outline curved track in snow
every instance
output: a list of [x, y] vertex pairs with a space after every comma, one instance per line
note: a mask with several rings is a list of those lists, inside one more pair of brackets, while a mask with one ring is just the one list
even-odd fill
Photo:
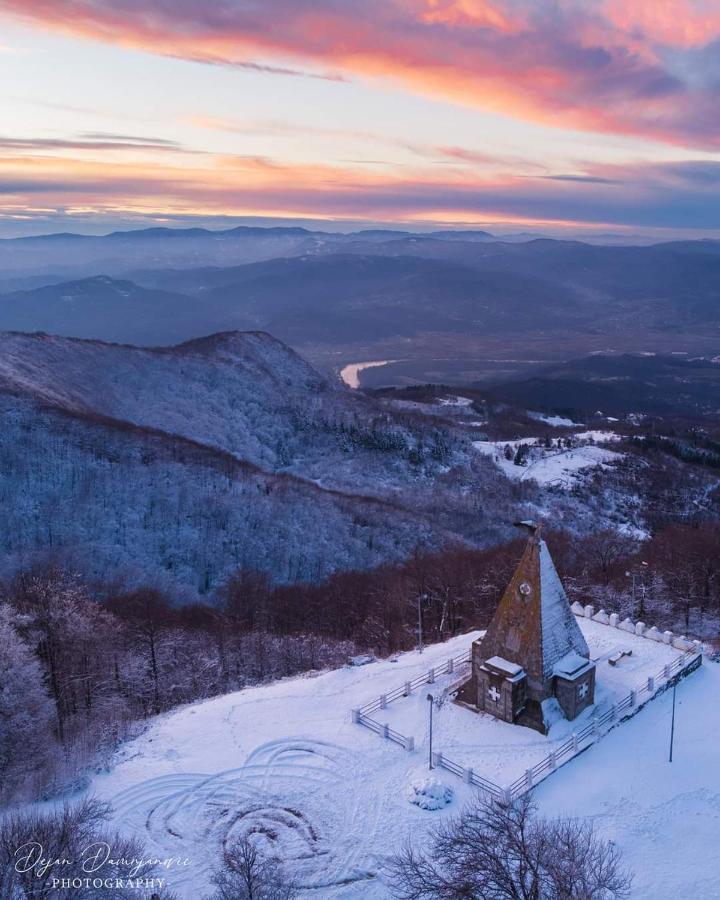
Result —
[[[138, 784], [114, 797], [115, 824], [143, 839], [149, 853], [164, 857], [190, 857], [193, 865], [185, 872], [174, 870], [173, 889], [180, 890], [197, 884], [198, 876], [209, 883], [213, 865], [222, 851], [244, 836], [255, 836], [269, 855], [276, 855], [290, 864], [300, 888], [311, 891], [324, 888], [323, 896], [331, 896], [333, 887], [340, 888], [375, 876], [360, 861], [368, 856], [364, 837], [375, 822], [368, 821], [367, 798], [359, 804], [361, 784], [348, 773], [358, 773], [360, 760], [353, 752], [323, 741], [287, 738], [264, 743], [249, 754], [244, 765], [215, 775], [191, 774], [167, 775]], [[337, 804], [338, 791], [346, 791], [347, 803]]]

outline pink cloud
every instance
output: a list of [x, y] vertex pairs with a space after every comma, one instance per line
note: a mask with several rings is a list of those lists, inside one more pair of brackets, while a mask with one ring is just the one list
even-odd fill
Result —
[[716, 0], [543, 0], [542, 4], [525, 0], [366, 0], [361, 4], [339, 3], [335, 0], [175, 0], [4, 0], [1, 8], [39, 26], [191, 60], [276, 69], [286, 74], [306, 74], [301, 67], [310, 67], [323, 78], [338, 75], [383, 77], [417, 91], [547, 124], [646, 137], [681, 145], [720, 148], [716, 91], [694, 54], [720, 37]]
[[261, 158], [198, 158], [194, 165], [143, 165], [124, 162], [108, 163], [41, 157], [0, 158], [0, 216], [19, 209], [79, 209], [100, 216], [109, 213], [187, 215], [264, 215], [396, 221], [422, 220], [543, 222], [710, 229], [720, 229], [720, 205], [708, 202], [708, 196], [720, 190], [720, 163], [696, 161], [650, 165], [588, 166], [573, 173], [559, 172], [537, 177], [515, 176], [488, 178], [454, 173], [450, 178], [419, 172], [403, 177], [352, 168], [286, 165]]
[[625, 0], [604, 0], [603, 13], [612, 24], [630, 34], [671, 47], [684, 47], [703, 46], [720, 35], [720, 8], [715, 0], [646, 0], [642, 2], [629, 2]]

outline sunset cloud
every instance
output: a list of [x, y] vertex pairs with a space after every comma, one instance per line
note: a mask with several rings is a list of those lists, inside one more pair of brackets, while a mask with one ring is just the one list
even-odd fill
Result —
[[0, 9], [46, 28], [185, 59], [278, 71], [284, 74], [308, 74], [307, 66], [322, 77], [380, 78], [420, 92], [546, 124], [649, 138], [687, 147], [720, 148], [720, 130], [714, 76], [698, 63], [698, 52], [710, 52], [720, 37], [720, 15], [715, 2], [696, 0], [637, 0], [631, 3], [608, 0], [547, 0], [541, 4], [525, 0], [367, 0], [362, 4], [346, 4], [331, 0], [218, 0], [180, 0], [174, 3], [138, 0], [1, 0]]
[[520, 175], [497, 179], [463, 177], [459, 174], [439, 179], [421, 171], [403, 178], [362, 169], [325, 166], [295, 166], [261, 158], [223, 157], [190, 166], [156, 165], [139, 167], [126, 163], [103, 163], [18, 157], [0, 160], [0, 215], [27, 206], [58, 210], [78, 208], [101, 215], [120, 212], [148, 214], [161, 210], [170, 215], [263, 215], [411, 221], [416, 220], [549, 222], [641, 227], [720, 229], [720, 206], [708, 202], [708, 192], [720, 187], [720, 164], [701, 160], [650, 165], [588, 166], [583, 173], [530, 177]]
[[65, 138], [19, 137], [0, 136], [0, 152], [21, 150], [33, 152], [76, 151], [131, 150], [129, 151], [148, 150], [170, 152], [195, 152], [182, 147], [178, 142], [164, 139], [93, 132]]
[[[520, 157], [512, 157], [473, 148], [423, 143], [389, 135], [360, 130], [302, 125], [273, 121], [251, 121], [203, 116], [190, 116], [187, 121], [196, 128], [227, 132], [244, 136], [302, 137], [312, 140], [332, 138], [405, 150], [420, 158], [455, 165], [466, 165], [495, 167], [499, 165], [519, 169], [527, 167], [537, 169], [538, 165]], [[365, 160], [374, 164], [397, 165], [397, 161], [379, 160]]]
[[646, 40], [669, 46], [682, 47], [704, 46], [720, 35], [720, 8], [715, 0], [652, 0], [644, 2], [629, 2], [625, 0], [604, 0], [602, 11], [612, 25], [631, 35], [641, 36]]

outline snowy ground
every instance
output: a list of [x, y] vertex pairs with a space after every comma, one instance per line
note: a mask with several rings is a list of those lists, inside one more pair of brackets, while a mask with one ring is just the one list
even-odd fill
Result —
[[507, 445], [514, 452], [520, 444], [535, 444], [537, 438], [526, 438], [509, 441], [474, 441], [473, 446], [483, 454], [491, 457], [493, 461], [507, 477], [516, 480], [534, 480], [543, 486], [556, 485], [570, 488], [580, 472], [599, 466], [603, 466], [623, 459], [623, 454], [597, 445], [597, 441], [605, 443], [620, 439], [614, 432], [592, 431], [576, 433], [571, 437], [580, 442], [592, 440], [596, 443], [582, 443], [571, 449], [532, 447], [526, 461], [526, 465], [520, 466], [505, 458], [504, 451]]
[[[195, 704], [157, 718], [144, 735], [124, 746], [110, 772], [95, 777], [90, 789], [116, 806], [115, 824], [145, 839], [149, 850], [162, 856], [190, 856], [191, 867], [169, 872], [170, 882], [181, 898], [200, 898], [208, 888], [209, 874], [225, 842], [252, 829], [288, 860], [309, 897], [377, 900], [389, 896], [379, 872], [387, 855], [410, 835], [416, 843], [445, 812], [424, 810], [407, 802], [408, 785], [426, 777], [426, 731], [415, 727], [416, 753], [409, 753], [350, 721], [349, 709], [468, 648], [472, 634], [400, 658], [308, 677], [300, 677]], [[663, 695], [546, 780], [535, 792], [543, 812], [591, 816], [602, 830], [619, 842], [637, 876], [634, 899], [671, 900], [690, 895], [696, 900], [720, 896], [720, 863], [716, 836], [720, 825], [720, 769], [718, 757], [720, 666], [708, 663], [679, 685], [675, 761], [668, 766], [669, 694]], [[456, 708], [464, 714], [471, 741], [498, 767], [498, 751], [475, 737], [487, 718]], [[607, 692], [615, 691], [614, 678], [641, 680], [651, 661], [635, 654], [623, 674], [606, 672]], [[437, 774], [456, 794], [446, 812], [457, 812], [476, 792], [445, 771]], [[449, 722], [447, 703], [437, 716], [439, 747], [461, 739], [461, 728]], [[514, 732], [512, 742], [526, 753], [549, 740], [524, 729], [501, 726]], [[641, 639], [606, 629], [610, 637], [593, 641], [597, 652]], [[673, 652], [644, 639], [648, 656]], [[505, 772], [517, 766], [505, 744]], [[603, 626], [582, 622], [593, 632]]]

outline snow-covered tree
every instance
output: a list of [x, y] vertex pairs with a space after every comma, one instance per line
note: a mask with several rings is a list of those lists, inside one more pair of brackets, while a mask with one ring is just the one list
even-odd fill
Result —
[[6, 603], [0, 606], [0, 722], [0, 798], [8, 798], [18, 791], [28, 793], [41, 787], [42, 778], [46, 773], [46, 765], [54, 749], [53, 729], [54, 713], [53, 705], [44, 684], [41, 666], [29, 647], [21, 638], [13, 624], [14, 613]]

